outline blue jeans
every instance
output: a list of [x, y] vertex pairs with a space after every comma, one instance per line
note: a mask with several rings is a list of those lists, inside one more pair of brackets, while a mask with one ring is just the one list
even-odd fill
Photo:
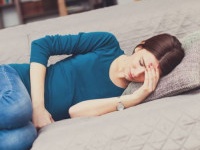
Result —
[[18, 74], [13, 68], [8, 65], [1, 65], [0, 68], [0, 150], [26, 150], [31, 148], [33, 142], [37, 136], [37, 132], [31, 121], [32, 115], [32, 108], [30, 96], [27, 91]]

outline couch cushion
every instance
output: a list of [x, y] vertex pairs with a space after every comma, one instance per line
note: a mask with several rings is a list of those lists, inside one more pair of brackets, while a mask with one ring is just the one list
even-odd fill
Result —
[[[19, 34], [14, 35], [10, 35], [2, 34], [2, 32], [1, 32], [0, 43], [1, 41], [0, 48], [0, 64], [17, 63], [28, 63], [30, 55], [29, 54], [29, 50], [28, 39], [26, 35], [17, 35]], [[7, 34], [9, 34], [8, 32]]]
[[[160, 81], [158, 84], [157, 88], [144, 102], [160, 98], [167, 96], [171, 96], [175, 95], [191, 90], [195, 88], [200, 87], [200, 31], [197, 31], [193, 33], [188, 35], [181, 40], [181, 41], [185, 50], [185, 56], [180, 64], [169, 74], [160, 79]], [[139, 88], [142, 84], [143, 83], [135, 83], [131, 82], [124, 92], [123, 95], [131, 94], [132, 93]]]

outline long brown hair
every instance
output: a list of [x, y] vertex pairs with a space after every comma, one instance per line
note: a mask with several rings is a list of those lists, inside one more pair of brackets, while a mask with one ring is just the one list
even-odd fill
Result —
[[161, 71], [161, 76], [167, 75], [169, 73], [181, 62], [184, 56], [185, 55], [184, 50], [182, 47], [182, 45], [178, 39], [176, 37], [166, 33], [162, 34], [160, 34], [152, 37], [144, 41], [135, 47], [141, 47], [151, 52], [159, 61], [159, 63]]

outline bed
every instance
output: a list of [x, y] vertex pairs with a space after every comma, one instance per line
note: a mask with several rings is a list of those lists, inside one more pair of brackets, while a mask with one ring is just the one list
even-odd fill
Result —
[[[94, 117], [84, 117], [72, 119], [61, 120], [43, 128], [39, 132], [38, 137], [34, 142], [31, 150], [68, 150], [66, 149], [75, 150], [136, 150], [200, 150], [200, 76], [200, 59], [191, 60], [191, 62], [195, 61], [195, 68], [193, 69], [197, 74], [195, 80], [191, 80], [196, 86], [190, 85], [190, 87], [168, 95], [162, 95], [162, 97], [156, 97], [150, 101], [141, 104], [127, 109], [123, 111], [110, 113], [102, 116]], [[29, 62], [29, 51], [31, 41], [47, 34], [72, 34], [80, 32], [103, 31], [112, 32], [118, 39], [121, 47], [127, 54], [131, 54], [134, 47], [142, 40], [160, 33], [169, 33], [175, 35], [187, 45], [197, 44], [191, 48], [195, 49], [195, 54], [199, 59], [200, 33], [200, 0], [141, 0], [139, 1], [133, 1], [129, 3], [90, 11], [82, 13], [27, 24], [16, 27], [5, 29], [0, 31], [0, 50], [1, 52], [0, 63], [25, 62]], [[49, 65], [67, 56], [56, 56], [49, 59]], [[8, 45], [8, 39], [11, 39]], [[193, 78], [193, 73], [190, 78]], [[13, 51], [17, 47], [17, 50]]]

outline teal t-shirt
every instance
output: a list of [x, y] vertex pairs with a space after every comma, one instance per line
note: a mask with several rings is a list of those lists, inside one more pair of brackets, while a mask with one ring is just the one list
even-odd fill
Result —
[[[59, 120], [64, 119], [69, 117], [68, 111], [71, 106], [85, 100], [113, 97], [116, 96], [120, 96], [125, 89], [115, 86], [110, 79], [109, 74], [109, 70], [110, 66], [114, 59], [125, 53], [121, 49], [117, 40], [113, 34], [106, 32], [91, 32], [89, 33], [80, 33], [77, 35], [62, 35], [46, 36], [37, 40], [33, 41], [31, 47], [31, 51], [30, 62], [35, 62], [40, 63], [47, 66], [48, 60], [50, 56], [57, 55], [62, 55], [66, 54], [70, 56], [58, 62], [47, 67], [46, 77], [45, 82], [45, 105], [46, 109], [50, 112], [55, 120]], [[30, 74], [29, 72], [30, 68], [30, 64], [10, 64], [19, 74], [21, 78], [30, 95]]]

